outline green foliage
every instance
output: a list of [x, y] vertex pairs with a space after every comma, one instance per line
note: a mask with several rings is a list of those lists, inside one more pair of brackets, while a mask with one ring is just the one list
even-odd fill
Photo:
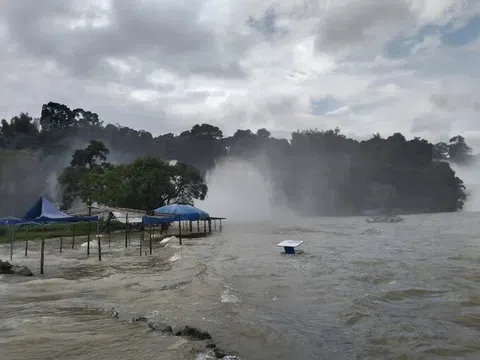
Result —
[[58, 179], [63, 188], [63, 206], [68, 208], [77, 197], [84, 203], [90, 206], [93, 202], [114, 207], [134, 208], [149, 211], [172, 202], [184, 202], [191, 203], [195, 199], [204, 199], [208, 190], [203, 178], [198, 170], [189, 165], [179, 163], [172, 165], [165, 161], [150, 157], [139, 158], [130, 164], [112, 165], [104, 162], [101, 166], [96, 163], [97, 158], [104, 161], [109, 151], [104, 144], [98, 141], [92, 141], [85, 150], [75, 150], [70, 167], [66, 167]]
[[[80, 109], [71, 109], [62, 104], [50, 102], [43, 106], [40, 119], [36, 120], [24, 113], [0, 124], [0, 194], [2, 198], [0, 209], [11, 215], [11, 208], [23, 203], [28, 205], [46, 189], [47, 177], [52, 173], [61, 173], [58, 179], [63, 191], [63, 206], [68, 208], [77, 197], [87, 203], [94, 201], [115, 206], [149, 209], [172, 202], [187, 202], [204, 198], [207, 191], [203, 176], [214, 167], [217, 160], [226, 157], [238, 157], [256, 162], [262, 159], [261, 170], [271, 173], [275, 193], [287, 199], [290, 207], [299, 212], [322, 215], [354, 214], [373, 208], [411, 212], [455, 211], [462, 208], [466, 198], [465, 186], [452, 170], [448, 162], [468, 164], [474, 157], [463, 136], [455, 136], [447, 141], [434, 144], [419, 138], [408, 140], [401, 134], [396, 133], [386, 138], [376, 134], [366, 141], [359, 141], [346, 137], [338, 128], [325, 131], [310, 130], [293, 132], [290, 140], [273, 138], [268, 130], [260, 129], [255, 132], [247, 129], [240, 129], [227, 138], [217, 126], [204, 123], [196, 125], [178, 135], [168, 133], [154, 137], [148, 132], [111, 124], [104, 126], [96, 113]], [[71, 154], [73, 140], [90, 143], [86, 148], [75, 152], [69, 167], [62, 169], [57, 167], [65, 151]], [[113, 165], [106, 163], [109, 152], [105, 144], [122, 159], [123, 165]], [[166, 160], [178, 160], [177, 165], [169, 165]]]

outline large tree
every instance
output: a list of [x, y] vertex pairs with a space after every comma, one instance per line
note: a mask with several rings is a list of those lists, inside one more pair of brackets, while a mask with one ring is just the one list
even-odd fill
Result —
[[105, 163], [109, 151], [101, 141], [96, 140], [92, 140], [85, 149], [79, 149], [74, 151], [69, 167], [65, 168], [59, 176], [58, 181], [62, 188], [62, 208], [69, 208], [78, 197], [87, 205], [90, 206], [95, 200], [96, 195], [98, 192], [96, 180], [102, 174], [104, 170], [109, 164]]
[[198, 170], [188, 165], [180, 163], [172, 165], [167, 162], [151, 157], [138, 158], [132, 164], [111, 166], [95, 181], [102, 181], [103, 186], [98, 196], [98, 202], [106, 205], [139, 209], [150, 211], [160, 206], [175, 202], [192, 203], [194, 199], [203, 200], [207, 194], [208, 188]]

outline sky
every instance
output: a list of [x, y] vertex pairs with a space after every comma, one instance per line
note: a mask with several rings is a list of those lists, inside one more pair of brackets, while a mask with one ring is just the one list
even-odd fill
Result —
[[461, 133], [474, 148], [480, 149], [480, 0], [269, 0], [68, 0], [0, 0], [0, 62], [3, 74], [1, 78], [0, 118], [9, 118], [25, 111], [38, 118], [42, 104], [52, 101], [96, 112], [103, 121], [149, 131], [156, 135], [170, 132], [177, 133], [204, 122], [219, 126], [228, 135], [246, 127], [254, 130], [265, 127], [275, 136], [288, 137], [290, 132], [300, 129], [331, 129], [338, 127], [349, 136], [364, 138], [378, 132], [384, 136], [400, 131], [408, 138], [418, 136], [437, 142]]

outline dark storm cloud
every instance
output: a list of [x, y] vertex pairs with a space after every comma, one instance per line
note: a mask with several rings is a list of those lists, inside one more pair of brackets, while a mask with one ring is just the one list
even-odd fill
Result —
[[143, 78], [144, 74], [158, 67], [183, 75], [198, 73], [211, 76], [234, 77], [242, 77], [247, 76], [235, 57], [225, 58], [221, 54], [214, 30], [200, 23], [198, 15], [202, 2], [178, 1], [167, 5], [154, 2], [128, 0], [114, 1], [113, 6], [108, 16], [109, 25], [101, 27], [87, 26], [69, 27], [67, 22], [85, 18], [87, 24], [95, 18], [93, 14], [74, 8], [79, 2], [47, 0], [35, 2], [20, 0], [8, 2], [6, 9], [7, 29], [10, 40], [27, 53], [41, 58], [53, 60], [76, 76], [88, 76], [97, 75], [109, 78], [118, 75], [105, 60], [109, 58], [143, 57], [144, 62], [139, 72], [139, 79]]

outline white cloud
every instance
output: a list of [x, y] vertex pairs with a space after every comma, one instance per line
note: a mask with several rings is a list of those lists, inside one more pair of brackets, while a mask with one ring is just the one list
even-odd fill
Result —
[[[155, 134], [182, 131], [199, 122], [208, 122], [218, 125], [228, 134], [239, 128], [270, 128], [273, 134], [286, 134], [299, 128], [332, 128], [339, 126], [344, 132], [362, 137], [378, 132], [385, 135], [398, 131], [408, 136], [425, 136], [434, 140], [460, 133], [470, 134], [473, 142], [480, 143], [478, 116], [480, 110], [475, 97], [480, 91], [478, 65], [480, 58], [478, 40], [459, 46], [445, 41], [444, 33], [466, 26], [480, 8], [475, 0], [304, 0], [272, 2], [261, 0], [200, 0], [195, 2], [172, 0], [79, 1], [60, 2], [53, 0], [38, 2], [18, 0], [2, 4], [3, 13], [0, 17], [0, 43], [5, 51], [0, 54], [0, 63], [3, 72], [0, 105], [1, 116], [7, 118], [26, 110], [38, 117], [42, 103], [55, 101], [97, 112], [104, 121], [147, 130]], [[340, 104], [334, 108], [317, 108], [312, 114], [312, 100], [330, 97]]]

